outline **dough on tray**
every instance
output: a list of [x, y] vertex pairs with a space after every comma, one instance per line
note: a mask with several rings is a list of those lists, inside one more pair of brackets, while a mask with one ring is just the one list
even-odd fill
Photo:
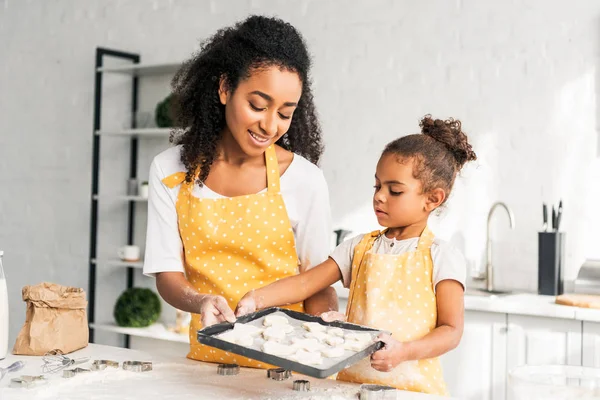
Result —
[[233, 332], [239, 332], [240, 335], [245, 335], [256, 336], [260, 335], [263, 331], [264, 330], [260, 328], [253, 325], [246, 324], [240, 323], [235, 323], [233, 328]]
[[343, 346], [337, 346], [335, 347], [327, 347], [321, 350], [323, 357], [330, 358], [335, 358], [343, 356], [345, 350]]
[[312, 338], [306, 339], [294, 337], [292, 340], [292, 346], [296, 349], [302, 349], [311, 352], [318, 352], [326, 346], [322, 344], [316, 339]]
[[342, 337], [344, 336], [344, 332], [343, 329], [335, 327], [328, 329], [327, 333], [331, 336], [335, 336]]
[[243, 346], [248, 347], [252, 346], [254, 342], [254, 338], [251, 336], [243, 333], [237, 332], [233, 330], [229, 330], [217, 336], [220, 339], [225, 341]]
[[303, 328], [310, 332], [325, 332], [327, 328], [327, 327], [316, 322], [306, 322], [302, 324]]
[[349, 333], [345, 335], [345, 338], [346, 342], [351, 341], [365, 342], [369, 342], [373, 339], [372, 338], [371, 334], [367, 333]]
[[286, 336], [286, 330], [284, 327], [280, 326], [270, 326], [262, 333], [265, 340], [270, 340], [279, 341], [283, 340]]
[[262, 346], [262, 350], [267, 353], [278, 356], [288, 356], [292, 354], [296, 351], [296, 347], [289, 345], [285, 345], [278, 342], [272, 341], [266, 341]]
[[336, 346], [344, 344], [345, 340], [341, 337], [337, 336], [332, 336], [334, 335], [329, 334], [325, 340], [326, 343], [332, 346]]
[[370, 343], [370, 342], [350, 340], [346, 340], [344, 344], [342, 345], [344, 349], [349, 350], [356, 352], [360, 351], [366, 348]]
[[238, 335], [232, 331], [234, 330], [230, 330], [218, 335], [217, 334], [217, 338], [222, 339], [220, 340], [226, 341], [232, 343], [236, 343], [237, 336]]
[[241, 346], [247, 347], [251, 347], [252, 346], [254, 342], [254, 338], [251, 336], [245, 335], [247, 336], [238, 336], [236, 343]]
[[307, 338], [313, 338], [318, 340], [322, 342], [326, 340], [329, 336], [327, 333], [323, 332], [313, 331], [308, 331], [310, 332], [306, 332], [304, 336]]
[[263, 324], [265, 326], [272, 326], [285, 325], [289, 325], [289, 321], [287, 317], [279, 315], [276, 315], [270, 314], [264, 317]]
[[320, 352], [311, 352], [300, 349], [293, 355], [290, 358], [302, 364], [309, 365], [321, 365], [323, 361], [322, 357]]

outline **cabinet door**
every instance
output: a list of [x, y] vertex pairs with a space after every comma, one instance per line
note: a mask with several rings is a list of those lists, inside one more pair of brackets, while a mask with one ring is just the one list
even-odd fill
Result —
[[[566, 365], [581, 365], [582, 359], [582, 322], [574, 320], [516, 315], [508, 315], [507, 377], [513, 368], [524, 364], [537, 365], [551, 364]], [[509, 387], [507, 399], [512, 400], [514, 397]], [[510, 378], [508, 380], [510, 386]]]
[[584, 321], [582, 327], [583, 331], [582, 356], [582, 365], [588, 367], [600, 367], [600, 322], [590, 322]]
[[451, 396], [466, 400], [505, 400], [506, 376], [506, 314], [471, 311], [465, 311], [465, 318], [464, 331], [459, 347], [441, 357], [445, 378]]

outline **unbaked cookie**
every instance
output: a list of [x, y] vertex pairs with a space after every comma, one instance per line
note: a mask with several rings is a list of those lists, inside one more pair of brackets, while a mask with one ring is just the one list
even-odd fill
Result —
[[327, 328], [325, 326], [315, 322], [306, 322], [302, 324], [303, 328], [310, 332], [325, 332]]
[[289, 320], [285, 316], [277, 315], [273, 315], [271, 314], [264, 317], [263, 324], [265, 326], [290, 325], [289, 324]]
[[295, 354], [289, 357], [302, 364], [309, 365], [318, 365], [322, 364], [323, 360], [320, 352], [311, 352], [300, 349]]
[[325, 340], [326, 343], [333, 346], [336, 346], [344, 344], [345, 340], [341, 337], [337, 336], [332, 336], [334, 335], [329, 334]]
[[345, 350], [343, 346], [338, 346], [334, 347], [327, 347], [322, 349], [321, 352], [322, 355], [327, 358], [335, 358], [343, 356]]
[[335, 327], [333, 328], [328, 329], [327, 333], [332, 336], [344, 337], [344, 333], [343, 329]]
[[233, 328], [233, 332], [237, 334], [239, 331], [239, 335], [244, 335], [257, 336], [259, 335], [265, 330], [258, 327], [252, 325], [240, 323], [236, 323]]
[[267, 353], [278, 356], [288, 356], [294, 353], [297, 350], [292, 346], [288, 345], [284, 345], [278, 342], [272, 341], [266, 341], [262, 346], [262, 350]]
[[265, 340], [270, 340], [279, 341], [283, 340], [286, 336], [286, 330], [284, 327], [275, 325], [276, 326], [271, 326], [264, 330], [262, 334]]

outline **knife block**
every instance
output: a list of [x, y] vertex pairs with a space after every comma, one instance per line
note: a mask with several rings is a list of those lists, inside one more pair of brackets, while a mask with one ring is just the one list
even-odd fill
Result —
[[565, 266], [564, 261], [566, 234], [559, 232], [538, 232], [538, 293], [542, 295], [552, 295], [556, 296], [564, 293], [564, 270]]

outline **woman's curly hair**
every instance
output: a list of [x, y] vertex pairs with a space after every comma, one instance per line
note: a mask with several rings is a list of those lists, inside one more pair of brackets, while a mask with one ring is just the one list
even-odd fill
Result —
[[297, 73], [303, 85], [302, 92], [289, 129], [278, 142], [281, 147], [298, 154], [317, 164], [323, 151], [321, 131], [314, 105], [309, 76], [311, 60], [302, 36], [292, 25], [279, 19], [261, 16], [252, 16], [234, 25], [220, 30], [202, 44], [201, 49], [189, 60], [185, 62], [172, 81], [174, 104], [173, 110], [176, 126], [183, 130], [182, 135], [171, 134], [171, 142], [182, 145], [181, 160], [187, 170], [186, 181], [191, 182], [197, 174], [200, 186], [204, 182], [217, 155], [217, 145], [225, 125], [225, 107], [220, 101], [218, 93], [221, 78], [229, 90], [235, 91], [239, 83], [250, 76], [254, 70], [273, 66]]

